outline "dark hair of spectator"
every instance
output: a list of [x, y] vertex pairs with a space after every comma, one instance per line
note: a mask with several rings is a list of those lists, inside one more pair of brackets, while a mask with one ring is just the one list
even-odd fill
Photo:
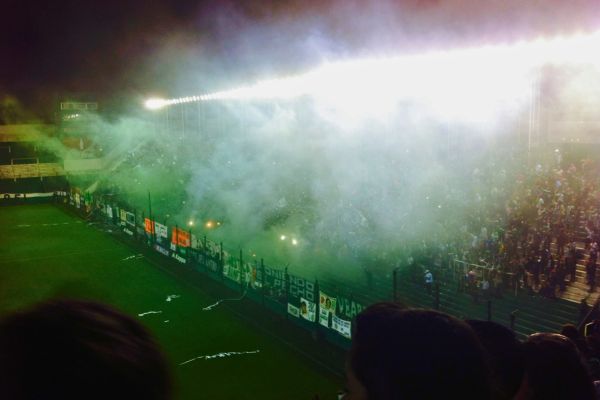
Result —
[[482, 400], [489, 399], [488, 369], [483, 348], [472, 330], [466, 323], [446, 314], [431, 310], [405, 309], [401, 306], [393, 303], [378, 303], [367, 308], [356, 317], [356, 324], [349, 362], [352, 372], [366, 390], [369, 400], [416, 399], [472, 399]]
[[589, 349], [585, 339], [580, 333], [576, 326], [572, 324], [564, 324], [561, 329], [560, 333], [570, 339], [577, 347], [583, 357], [589, 357]]
[[494, 400], [507, 399], [513, 399], [518, 391], [522, 381], [524, 373], [524, 367], [523, 346], [517, 339], [513, 331], [497, 323], [489, 321], [473, 320], [466, 321], [476, 333], [488, 356], [488, 361], [491, 371], [491, 379], [492, 397]]
[[8, 317], [0, 323], [0, 397], [11, 399], [166, 399], [170, 397], [170, 381], [166, 362], [153, 339], [139, 322], [107, 306], [90, 302], [62, 300], [45, 303], [25, 312], [18, 313]]
[[595, 391], [590, 374], [575, 344], [568, 338], [559, 334], [539, 333], [530, 336], [524, 345], [526, 370], [523, 384], [516, 399], [539, 400], [595, 400]]

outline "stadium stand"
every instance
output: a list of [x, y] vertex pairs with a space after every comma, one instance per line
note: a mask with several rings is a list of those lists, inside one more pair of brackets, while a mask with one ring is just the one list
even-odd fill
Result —
[[36, 194], [51, 193], [55, 191], [64, 191], [69, 186], [66, 178], [67, 174], [92, 173], [96, 172], [98, 163], [90, 165], [89, 159], [82, 168], [74, 159], [69, 165], [69, 172], [65, 169], [64, 160], [46, 148], [44, 144], [47, 139], [53, 137], [56, 133], [56, 127], [48, 125], [24, 124], [22, 125], [6, 125], [0, 126], [0, 194], [3, 198], [26, 194]]
[[24, 164], [0, 165], [0, 179], [13, 179], [32, 178], [36, 177], [40, 178], [54, 176], [61, 176], [65, 175], [65, 171], [61, 165], [56, 163], [36, 163], [32, 164]]

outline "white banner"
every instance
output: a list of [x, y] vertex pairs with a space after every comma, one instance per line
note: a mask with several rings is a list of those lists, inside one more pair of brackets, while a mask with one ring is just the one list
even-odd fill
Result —
[[135, 214], [130, 212], [125, 212], [126, 221], [125, 222], [130, 225], [133, 226], [135, 226]]
[[198, 239], [195, 235], [192, 234], [191, 237], [191, 247], [194, 249], [200, 249], [202, 246], [202, 241]]
[[331, 327], [331, 321], [333, 314], [329, 311], [326, 309], [320, 308], [319, 311], [319, 323], [323, 326], [327, 327]]
[[351, 322], [349, 321], [344, 320], [334, 315], [333, 314], [332, 323], [332, 328], [343, 336], [350, 339], [351, 337]]
[[303, 298], [301, 298], [300, 305], [300, 314], [303, 318], [312, 322], [316, 321], [316, 303], [310, 301]]
[[113, 213], [112, 209], [110, 205], [107, 205], [106, 208], [106, 213], [108, 217], [112, 219], [113, 217]]
[[325, 310], [332, 313], [333, 314], [335, 314], [336, 310], [336, 302], [337, 304], [336, 298], [332, 297], [328, 295], [322, 291], [320, 291], [320, 309]]
[[320, 290], [319, 301], [320, 308], [319, 311], [319, 323], [323, 326], [327, 327], [331, 327], [332, 323], [332, 316], [335, 315], [336, 307], [336, 298], [334, 298], [321, 291]]
[[297, 307], [289, 303], [288, 302], [288, 306], [287, 310], [289, 314], [297, 318], [299, 317], [300, 313], [300, 309]]
[[157, 238], [163, 237], [166, 238], [168, 237], [168, 231], [167, 226], [161, 224], [157, 222], [155, 222], [155, 234]]

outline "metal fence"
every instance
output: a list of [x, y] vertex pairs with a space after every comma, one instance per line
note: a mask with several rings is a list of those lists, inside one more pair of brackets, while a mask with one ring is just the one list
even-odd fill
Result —
[[[520, 309], [520, 320], [537, 320], [535, 306], [530, 313], [521, 306], [524, 299], [516, 300], [519, 284], [510, 276], [490, 266], [465, 262], [450, 256], [446, 262], [435, 265], [410, 265], [395, 269], [392, 276], [368, 273], [363, 280], [344, 281], [341, 277], [314, 280], [290, 273], [285, 267], [272, 265], [239, 249], [232, 251], [224, 243], [212, 241], [204, 235], [196, 236], [193, 230], [158, 221], [151, 213], [134, 209], [114, 196], [94, 196], [73, 190], [57, 200], [77, 212], [80, 216], [110, 225], [113, 231], [133, 242], [140, 243], [158, 253], [226, 286], [239, 293], [239, 297], [248, 299], [262, 306], [268, 311], [284, 316], [289, 321], [344, 348], [349, 348], [353, 319], [366, 306], [379, 301], [398, 301], [410, 306], [433, 308], [463, 318], [494, 320], [512, 328], [520, 335], [527, 335], [529, 328], [519, 328], [515, 310]], [[495, 277], [501, 277], [500, 284], [496, 281], [489, 292], [471, 284], [470, 279], [479, 282], [484, 278], [491, 281]], [[424, 281], [425, 269], [432, 269], [435, 283], [428, 288]], [[496, 292], [496, 287], [510, 291], [511, 298], [504, 302], [502, 292]]]
[[353, 318], [370, 303], [367, 296], [350, 291], [347, 286], [335, 281], [325, 282], [308, 279], [288, 272], [287, 268], [267, 264], [264, 259], [246, 255], [242, 248], [232, 252], [222, 243], [213, 242], [204, 235], [196, 236], [193, 230], [158, 222], [143, 211], [136, 210], [113, 196], [94, 196], [73, 191], [65, 194], [58, 200], [84, 219], [108, 225], [111, 231], [136, 244], [140, 244], [209, 278], [239, 293], [239, 299], [248, 299], [262, 306], [268, 311], [284, 316], [287, 320], [344, 348], [349, 348]]

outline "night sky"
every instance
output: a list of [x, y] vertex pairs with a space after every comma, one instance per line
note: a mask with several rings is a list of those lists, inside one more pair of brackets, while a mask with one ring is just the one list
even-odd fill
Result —
[[516, 40], [600, 29], [600, 6], [597, 0], [501, 1], [462, 0], [358, 1], [280, 1], [276, 0], [170, 1], [163, 0], [95, 1], [69, 0], [49, 1], [3, 0], [0, 16], [0, 96], [13, 95], [42, 118], [50, 113], [58, 97], [72, 93], [83, 94], [115, 110], [127, 109], [127, 105], [151, 94], [163, 95], [167, 97], [196, 94], [238, 85], [248, 81], [302, 71], [326, 60], [372, 55], [397, 54], [452, 47], [511, 42]]

